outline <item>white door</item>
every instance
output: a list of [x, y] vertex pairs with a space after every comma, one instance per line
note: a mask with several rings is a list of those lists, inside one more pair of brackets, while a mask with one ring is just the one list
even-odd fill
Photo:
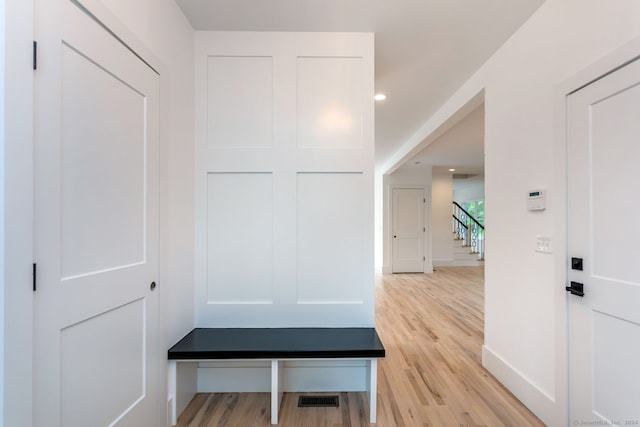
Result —
[[[640, 418], [640, 230], [637, 219], [640, 212], [639, 190], [640, 178], [640, 61], [636, 61], [568, 96], [568, 139], [569, 255], [576, 260], [570, 260], [568, 277], [574, 288], [573, 295], [569, 293], [570, 425], [638, 425]], [[582, 259], [582, 271], [577, 263]]]
[[151, 284], [158, 279], [158, 104], [159, 76], [103, 27], [70, 1], [43, 0], [36, 3], [36, 29], [39, 46], [38, 68], [35, 72], [35, 261], [37, 265], [37, 289], [34, 295], [34, 424], [39, 427], [136, 426], [157, 426], [159, 417], [158, 374], [160, 352], [158, 346], [158, 289], [153, 290]]
[[392, 193], [392, 273], [424, 272], [423, 244], [424, 234], [423, 222], [424, 210], [424, 190], [420, 188], [393, 188]]

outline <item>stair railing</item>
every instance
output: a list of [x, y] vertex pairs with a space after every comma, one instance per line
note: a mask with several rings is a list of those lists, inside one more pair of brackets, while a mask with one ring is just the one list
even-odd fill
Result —
[[479, 259], [484, 259], [484, 226], [460, 205], [454, 201], [453, 204], [453, 231], [456, 238], [463, 240], [463, 245], [471, 248], [471, 253], [478, 254]]

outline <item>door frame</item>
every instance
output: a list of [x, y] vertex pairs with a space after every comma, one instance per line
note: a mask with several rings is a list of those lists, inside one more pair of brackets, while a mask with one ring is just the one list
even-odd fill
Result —
[[556, 349], [555, 364], [558, 368], [555, 373], [555, 400], [553, 420], [564, 420], [566, 425], [570, 425], [569, 354], [569, 325], [568, 294], [565, 289], [568, 278], [568, 224], [570, 220], [568, 213], [568, 166], [567, 113], [568, 97], [573, 93], [640, 58], [640, 36], [602, 57], [557, 86], [554, 105], [555, 129], [555, 175], [554, 179], [557, 191], [550, 197], [552, 205], [557, 206], [558, 212], [554, 219], [554, 228], [559, 231], [554, 238], [555, 254], [554, 288], [555, 296], [555, 345]]
[[[386, 235], [387, 242], [389, 242], [387, 246], [389, 251], [389, 273], [393, 273], [393, 213], [394, 209], [393, 202], [393, 191], [397, 189], [421, 189], [425, 200], [423, 216], [422, 220], [425, 231], [423, 235], [423, 254], [424, 258], [423, 265], [423, 273], [433, 273], [431, 245], [431, 194], [428, 188], [423, 185], [409, 184], [393, 184], [389, 186], [387, 203], [388, 209], [388, 225]], [[430, 236], [427, 238], [427, 233]], [[428, 233], [426, 230], [430, 230]]]
[[[1, 394], [0, 424], [32, 426], [32, 379], [33, 341], [24, 337], [31, 337], [33, 329], [33, 293], [31, 288], [33, 255], [33, 133], [32, 120], [24, 120], [33, 116], [34, 101], [33, 94], [33, 71], [27, 66], [31, 52], [27, 49], [18, 48], [10, 49], [7, 43], [3, 43], [2, 59], [4, 70], [2, 83], [4, 87], [3, 132], [0, 136], [4, 174], [2, 185], [2, 224], [4, 231], [0, 239], [3, 246], [0, 270], [0, 302], [2, 306], [0, 320], [3, 354], [9, 354], [8, 349], [20, 357], [8, 358], [0, 355], [0, 367], [5, 386]], [[4, 26], [3, 42], [11, 40], [13, 46], [27, 47], [33, 42], [34, 19], [33, 0], [0, 0], [0, 5], [4, 10], [4, 16], [0, 17]]]

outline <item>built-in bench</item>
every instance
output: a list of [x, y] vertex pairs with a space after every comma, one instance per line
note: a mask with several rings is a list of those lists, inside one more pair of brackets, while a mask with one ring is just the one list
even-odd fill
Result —
[[271, 424], [278, 424], [278, 412], [283, 394], [282, 384], [283, 365], [284, 361], [315, 359], [353, 359], [367, 361], [367, 384], [366, 391], [368, 395], [371, 423], [376, 423], [377, 359], [385, 356], [385, 350], [374, 328], [195, 328], [168, 351], [169, 367], [169, 393], [172, 397], [171, 410], [172, 426], [177, 423], [176, 402], [176, 384], [177, 362], [198, 362], [216, 360], [248, 360], [259, 359], [271, 361]]

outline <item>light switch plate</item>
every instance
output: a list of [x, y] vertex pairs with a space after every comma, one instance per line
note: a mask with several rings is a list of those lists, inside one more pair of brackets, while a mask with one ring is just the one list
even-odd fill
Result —
[[536, 252], [545, 253], [552, 253], [551, 250], [551, 238], [550, 236], [542, 235], [537, 235], [536, 238]]

